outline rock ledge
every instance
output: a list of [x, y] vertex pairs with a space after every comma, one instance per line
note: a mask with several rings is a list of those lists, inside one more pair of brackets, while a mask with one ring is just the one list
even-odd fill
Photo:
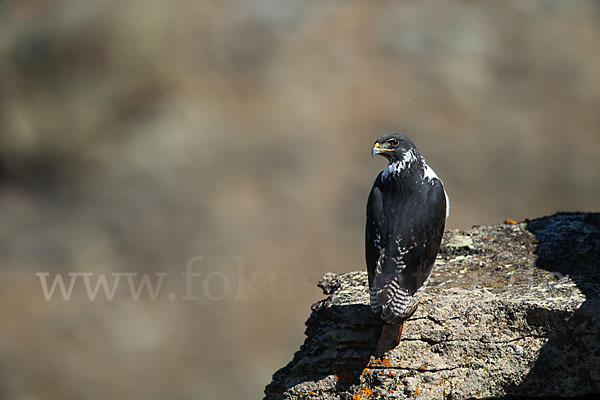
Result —
[[306, 340], [289, 364], [274, 374], [273, 380], [265, 389], [266, 399], [360, 399], [448, 398], [455, 399], [556, 396], [573, 397], [600, 393], [600, 213], [561, 213], [513, 225], [478, 226], [468, 231], [447, 231], [430, 285], [418, 310], [406, 324], [401, 344], [379, 361], [371, 357], [381, 324], [370, 312], [365, 271], [336, 275], [328, 272], [319, 283], [327, 297], [312, 306], [312, 313], [307, 322]]

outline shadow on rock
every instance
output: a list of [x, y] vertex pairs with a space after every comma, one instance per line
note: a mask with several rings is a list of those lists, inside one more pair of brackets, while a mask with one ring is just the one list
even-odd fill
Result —
[[[547, 342], [541, 349], [537, 360], [520, 385], [510, 388], [508, 392], [518, 396], [536, 396], [554, 394], [571, 397], [600, 392], [600, 213], [561, 213], [527, 222], [527, 229], [534, 234], [538, 242], [536, 266], [550, 271], [567, 285], [573, 282], [587, 299], [573, 314], [565, 316], [559, 315], [553, 316], [560, 321], [546, 321], [548, 328], [552, 327]], [[536, 321], [537, 316], [531, 315], [531, 324], [540, 326], [544, 321]], [[587, 355], [583, 360], [581, 354]]]
[[310, 381], [315, 383], [315, 389], [322, 390], [328, 388], [337, 392], [345, 392], [353, 385], [357, 384], [363, 371], [367, 366], [374, 351], [377, 340], [381, 331], [381, 322], [375, 318], [368, 305], [358, 304], [337, 305], [331, 304], [327, 299], [314, 305], [312, 316], [307, 320], [306, 340], [289, 364], [278, 371], [273, 377], [273, 382], [265, 390], [270, 394], [270, 398], [275, 398], [274, 393], [283, 393], [302, 382]]

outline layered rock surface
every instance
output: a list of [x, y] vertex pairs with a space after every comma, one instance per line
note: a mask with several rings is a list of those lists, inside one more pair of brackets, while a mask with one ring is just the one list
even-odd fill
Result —
[[380, 321], [370, 312], [365, 271], [336, 275], [328, 272], [319, 283], [327, 297], [312, 306], [312, 313], [307, 322], [306, 340], [289, 364], [277, 372], [265, 390], [267, 399], [357, 399], [449, 398], [458, 399], [518, 396], [580, 396], [600, 393], [600, 213], [562, 213], [521, 223], [474, 227], [468, 231], [450, 231], [446, 233], [431, 280], [419, 309], [406, 323], [401, 344], [381, 359], [371, 357], [380, 329]]

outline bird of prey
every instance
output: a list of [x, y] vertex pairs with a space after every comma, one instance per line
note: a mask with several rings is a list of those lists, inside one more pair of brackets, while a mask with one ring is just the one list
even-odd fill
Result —
[[377, 176], [368, 198], [366, 226], [366, 257], [371, 309], [383, 319], [383, 326], [375, 355], [379, 357], [399, 344], [404, 321], [410, 317], [416, 310], [433, 268], [440, 245], [449, 209], [449, 201], [441, 180], [425, 162], [412, 141], [404, 134], [393, 132], [381, 136], [374, 144], [371, 154], [384, 156], [390, 162]]

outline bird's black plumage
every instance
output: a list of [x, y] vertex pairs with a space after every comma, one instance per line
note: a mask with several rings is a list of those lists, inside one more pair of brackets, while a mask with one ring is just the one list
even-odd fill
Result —
[[385, 169], [377, 176], [370, 193], [367, 205], [366, 238], [366, 258], [372, 310], [379, 313], [385, 323], [401, 329], [401, 324], [414, 313], [432, 270], [439, 250], [448, 211], [448, 201], [442, 182], [426, 163], [411, 140], [401, 133], [390, 133], [378, 138], [373, 148], [373, 155], [380, 154], [387, 158], [389, 162]]

